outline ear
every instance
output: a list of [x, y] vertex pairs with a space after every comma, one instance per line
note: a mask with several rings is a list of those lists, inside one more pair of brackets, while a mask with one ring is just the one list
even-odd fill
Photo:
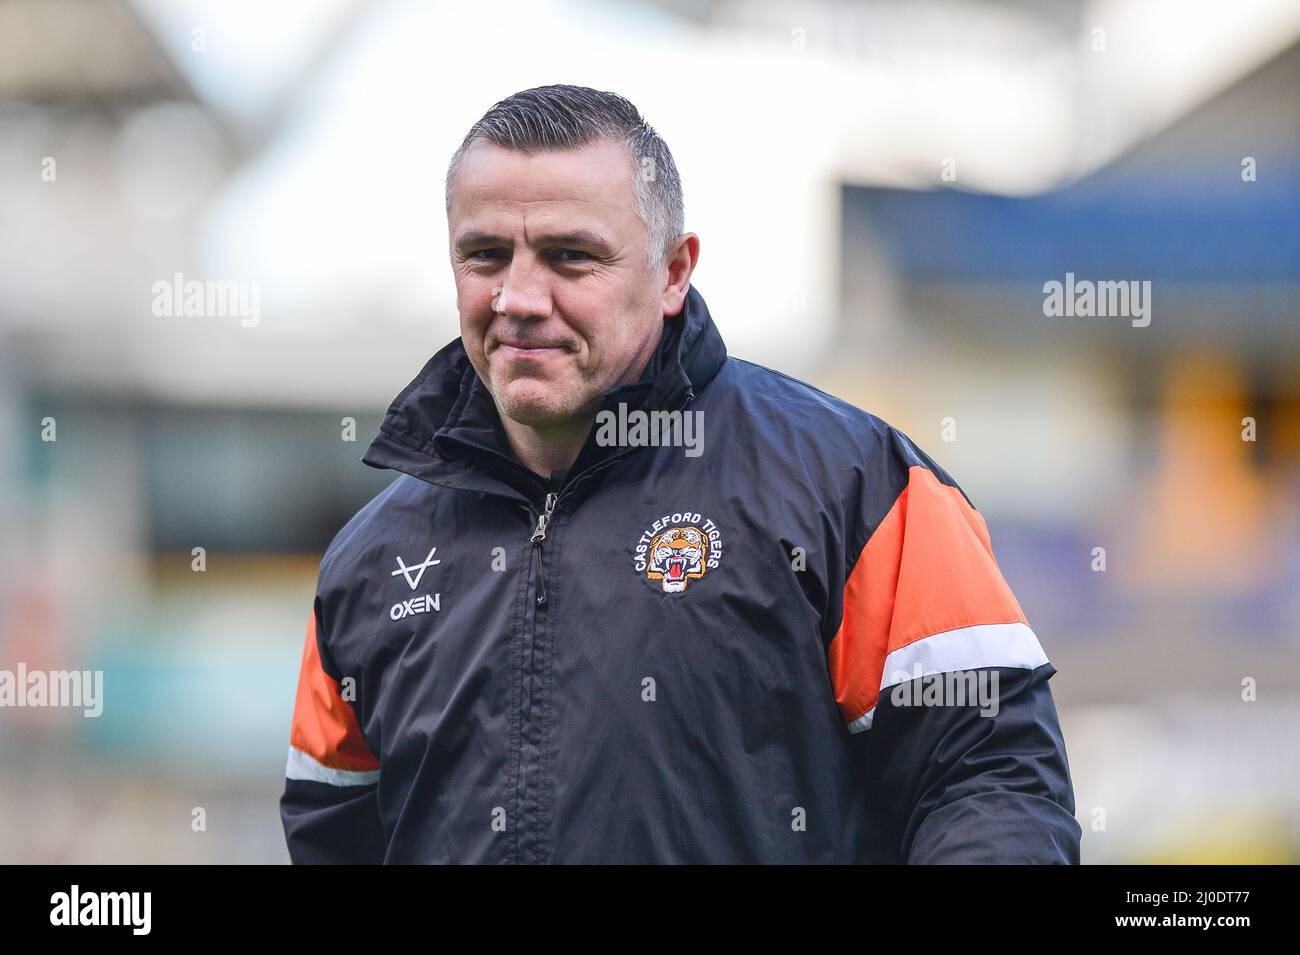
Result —
[[690, 279], [699, 258], [700, 244], [698, 236], [692, 233], [686, 233], [680, 237], [666, 260], [667, 282], [662, 296], [663, 312], [665, 317], [676, 316], [682, 310], [690, 284]]

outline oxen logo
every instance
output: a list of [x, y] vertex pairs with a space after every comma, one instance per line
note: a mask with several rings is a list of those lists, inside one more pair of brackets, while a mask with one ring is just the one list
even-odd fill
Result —
[[396, 558], [398, 569], [391, 572], [391, 576], [403, 575], [411, 589], [415, 590], [419, 584], [425, 569], [431, 566], [439, 565], [442, 561], [433, 557], [436, 550], [436, 545], [429, 552], [424, 562], [409, 566], [405, 565], [400, 554]]
[[692, 582], [704, 578], [709, 571], [719, 566], [722, 553], [721, 532], [715, 523], [698, 513], [680, 512], [662, 516], [643, 533], [634, 550], [634, 568], [665, 593], [683, 593]]

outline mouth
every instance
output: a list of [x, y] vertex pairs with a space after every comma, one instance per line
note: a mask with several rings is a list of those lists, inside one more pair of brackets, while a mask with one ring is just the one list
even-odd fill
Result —
[[670, 581], [677, 582], [683, 579], [685, 575], [685, 558], [679, 557], [673, 557], [668, 559], [668, 571], [667, 576]]
[[569, 351], [566, 346], [558, 344], [511, 342], [498, 340], [495, 350], [509, 357], [533, 358], [562, 353]]

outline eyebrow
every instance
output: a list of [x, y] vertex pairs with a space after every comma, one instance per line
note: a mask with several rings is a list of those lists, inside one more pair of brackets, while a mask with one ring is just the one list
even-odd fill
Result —
[[[613, 251], [609, 243], [602, 237], [593, 231], [585, 229], [576, 229], [563, 232], [541, 234], [534, 237], [532, 244], [542, 246], [579, 246], [588, 248], [600, 255], [609, 256]], [[485, 246], [513, 246], [513, 241], [497, 234], [478, 230], [472, 230], [461, 234], [454, 242], [455, 253], [463, 254], [470, 249]]]

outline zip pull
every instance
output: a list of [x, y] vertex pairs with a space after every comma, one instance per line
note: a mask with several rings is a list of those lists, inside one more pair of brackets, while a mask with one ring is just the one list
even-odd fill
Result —
[[545, 537], [547, 528], [552, 517], [558, 501], [557, 493], [547, 493], [544, 512], [539, 515], [537, 527], [530, 540], [536, 551], [535, 599], [538, 606], [544, 606], [547, 602], [547, 598], [542, 571], [541, 550]]
[[534, 544], [540, 546], [545, 539], [546, 531], [555, 509], [557, 501], [557, 494], [553, 493], [547, 493], [544, 513], [539, 515], [537, 526], [530, 540]]
[[539, 558], [535, 579], [536, 597], [535, 599], [538, 606], [544, 606], [547, 602], [547, 597]]

